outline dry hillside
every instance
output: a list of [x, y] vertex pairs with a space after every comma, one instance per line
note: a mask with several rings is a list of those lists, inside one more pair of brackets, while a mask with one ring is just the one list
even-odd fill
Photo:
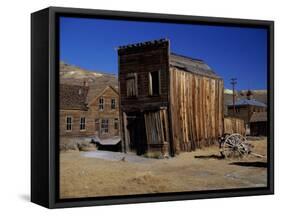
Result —
[[95, 86], [95, 88], [101, 88], [105, 86], [110, 85], [115, 88], [117, 89], [118, 87], [118, 83], [117, 76], [111, 74], [94, 71], [92, 71], [86, 70], [76, 66], [65, 63], [61, 61], [60, 64], [60, 84], [83, 85], [83, 81], [87, 81], [89, 86]]

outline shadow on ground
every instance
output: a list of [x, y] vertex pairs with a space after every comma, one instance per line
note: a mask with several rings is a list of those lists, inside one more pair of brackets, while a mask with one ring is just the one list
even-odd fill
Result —
[[200, 159], [218, 159], [219, 160], [224, 159], [224, 156], [220, 155], [217, 155], [213, 154], [211, 155], [206, 155], [194, 156], [195, 158]]
[[29, 203], [30, 199], [30, 195], [26, 194], [22, 194], [18, 196], [20, 197], [19, 198], [25, 201], [28, 201]]
[[265, 162], [259, 162], [255, 161], [257, 162], [234, 162], [229, 164], [231, 165], [235, 165], [249, 167], [256, 167], [267, 168], [267, 163]]

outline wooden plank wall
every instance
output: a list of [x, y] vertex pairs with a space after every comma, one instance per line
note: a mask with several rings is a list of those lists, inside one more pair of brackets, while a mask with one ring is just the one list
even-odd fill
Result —
[[230, 134], [234, 133], [238, 133], [242, 135], [245, 135], [246, 132], [244, 120], [242, 119], [231, 117], [225, 117], [224, 120], [224, 133], [228, 133]]
[[172, 130], [173, 148], [176, 154], [182, 151], [192, 151], [204, 146], [208, 146], [216, 142], [217, 138], [223, 134], [223, 116], [224, 112], [223, 108], [223, 89], [224, 87], [222, 79], [211, 78], [186, 72], [176, 68], [170, 68], [170, 110]]
[[162, 110], [151, 112], [147, 112], [144, 114], [146, 131], [147, 143], [148, 145], [159, 144], [163, 144], [166, 142], [168, 142], [168, 126], [167, 122], [168, 122], [167, 118], [167, 114], [166, 109], [162, 109]]
[[[121, 110], [126, 112], [128, 111], [132, 111], [132, 108], [139, 110], [145, 109], [152, 106], [157, 107], [162, 106], [168, 103], [168, 73], [169, 69], [168, 64], [168, 47], [163, 45], [163, 47], [149, 47], [142, 50], [137, 50], [142, 48], [136, 48], [135, 52], [124, 53], [119, 56], [119, 73], [118, 77], [119, 81], [119, 90], [121, 106]], [[149, 72], [160, 71], [160, 95], [151, 97], [149, 93]], [[130, 89], [130, 82], [127, 82], [128, 77], [135, 77], [137, 86], [137, 96], [130, 97], [129, 95], [133, 96], [132, 87]], [[131, 86], [135, 85], [132, 82]]]

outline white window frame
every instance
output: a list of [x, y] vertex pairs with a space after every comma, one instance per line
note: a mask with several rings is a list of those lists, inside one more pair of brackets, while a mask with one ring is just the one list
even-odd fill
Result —
[[[102, 135], [103, 134], [108, 134], [109, 132], [109, 119], [101, 119], [100, 130]], [[107, 129], [106, 131], [106, 127], [103, 126], [107, 125]]]
[[[81, 116], [80, 119], [79, 125], [80, 131], [86, 131], [86, 117], [85, 116]], [[84, 129], [81, 129], [81, 126], [84, 125]], [[82, 122], [82, 119], [84, 119], [84, 122]]]
[[[116, 109], [116, 98], [111, 98], [111, 109], [114, 110]], [[113, 102], [114, 100], [114, 103]], [[114, 105], [114, 108], [113, 106]]]
[[[71, 132], [73, 127], [73, 117], [71, 116], [66, 116], [66, 121], [65, 119], [66, 123], [66, 132]], [[68, 129], [68, 125], [70, 125], [70, 129]], [[68, 119], [70, 119], [70, 123], [69, 124]]]
[[[105, 98], [101, 97], [99, 99], [99, 111], [103, 111], [104, 110], [104, 106], [105, 102], [104, 104], [104, 99]], [[102, 102], [101, 103], [101, 101], [102, 101]]]

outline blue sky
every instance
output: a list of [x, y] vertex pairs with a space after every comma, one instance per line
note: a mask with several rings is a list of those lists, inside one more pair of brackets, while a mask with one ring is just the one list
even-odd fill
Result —
[[212, 69], [224, 79], [225, 88], [230, 88], [230, 78], [235, 77], [238, 79], [237, 89], [267, 89], [267, 29], [231, 27], [212, 26], [202, 25], [180, 24], [129, 21], [111, 20], [61, 17], [60, 20], [60, 59], [66, 62], [86, 69], [116, 74], [118, 73], [117, 53], [116, 48], [121, 45], [163, 38], [169, 38], [171, 43], [171, 51], [180, 54], [204, 60]]

